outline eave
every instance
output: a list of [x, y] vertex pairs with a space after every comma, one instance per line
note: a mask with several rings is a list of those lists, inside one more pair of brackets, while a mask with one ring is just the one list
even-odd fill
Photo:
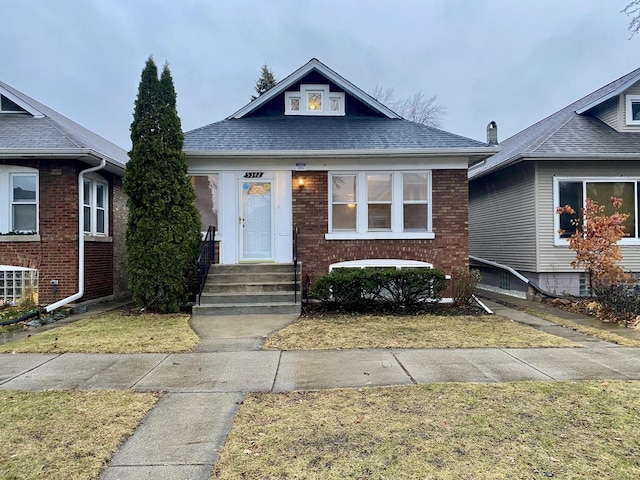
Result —
[[0, 149], [0, 159], [53, 159], [80, 160], [93, 165], [97, 166], [103, 158], [107, 163], [107, 171], [120, 176], [124, 176], [125, 165], [119, 161], [102, 154], [91, 149], [79, 148], [77, 149]]

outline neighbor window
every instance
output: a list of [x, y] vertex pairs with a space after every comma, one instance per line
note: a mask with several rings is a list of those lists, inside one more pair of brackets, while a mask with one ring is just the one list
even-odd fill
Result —
[[626, 111], [626, 125], [640, 125], [640, 95], [626, 95], [625, 109]]
[[366, 239], [403, 238], [432, 238], [429, 201], [431, 188], [430, 184], [431, 178], [430, 172], [374, 172], [336, 173], [330, 174], [329, 184], [330, 212], [330, 221], [328, 239], [340, 239], [361, 238]]
[[108, 227], [107, 223], [108, 219], [108, 188], [107, 184], [97, 180], [89, 178], [84, 179], [83, 197], [84, 217], [83, 216], [84, 231], [85, 235], [104, 236], [108, 235]]
[[621, 243], [636, 243], [639, 237], [638, 226], [638, 196], [640, 192], [640, 179], [618, 178], [613, 179], [603, 178], [583, 179], [556, 179], [555, 198], [556, 207], [569, 205], [576, 211], [574, 215], [565, 214], [557, 215], [556, 230], [562, 230], [564, 233], [556, 233], [556, 238], [563, 239], [571, 236], [577, 229], [573, 222], [581, 219], [581, 210], [587, 198], [591, 199], [605, 207], [605, 214], [609, 215], [616, 211], [611, 204], [610, 197], [622, 198], [623, 203], [618, 212], [630, 214], [624, 225], [627, 236], [622, 239]]
[[36, 232], [37, 228], [37, 190], [38, 179], [36, 174], [16, 173], [10, 175], [11, 222], [10, 223], [10, 230], [17, 232]]

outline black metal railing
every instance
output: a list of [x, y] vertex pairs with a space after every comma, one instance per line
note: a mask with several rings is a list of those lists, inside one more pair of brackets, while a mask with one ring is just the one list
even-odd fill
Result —
[[294, 303], [297, 303], [298, 278], [298, 229], [296, 225], [293, 231], [293, 258], [294, 280]]
[[207, 233], [201, 245], [200, 253], [198, 259], [198, 278], [199, 282], [198, 301], [198, 305], [200, 305], [202, 294], [211, 264], [215, 262], [215, 226], [209, 226]]

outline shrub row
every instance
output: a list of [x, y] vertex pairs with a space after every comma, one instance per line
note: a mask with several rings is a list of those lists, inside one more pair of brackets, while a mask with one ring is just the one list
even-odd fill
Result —
[[357, 311], [361, 312], [374, 310], [409, 311], [421, 309], [427, 304], [439, 301], [446, 287], [446, 280], [445, 275], [441, 270], [433, 269], [397, 270], [393, 268], [369, 268], [363, 269], [347, 268], [335, 269], [330, 273], [320, 278], [311, 286], [310, 295], [331, 307], [349, 311]]

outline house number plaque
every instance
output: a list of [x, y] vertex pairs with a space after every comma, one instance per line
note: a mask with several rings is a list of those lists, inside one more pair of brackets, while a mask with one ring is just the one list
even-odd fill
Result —
[[244, 178], [262, 178], [264, 172], [247, 172], [244, 174]]

